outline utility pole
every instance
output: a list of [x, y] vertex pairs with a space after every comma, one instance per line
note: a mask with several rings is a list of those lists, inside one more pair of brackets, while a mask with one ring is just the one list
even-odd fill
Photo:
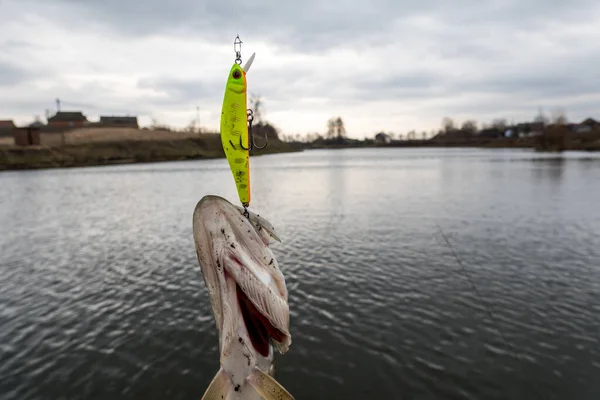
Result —
[[197, 133], [201, 133], [200, 125], [199, 106], [197, 106], [196, 109], [196, 125]]
[[56, 98], [56, 102], [57, 112], [60, 112], [60, 99], [58, 98]]

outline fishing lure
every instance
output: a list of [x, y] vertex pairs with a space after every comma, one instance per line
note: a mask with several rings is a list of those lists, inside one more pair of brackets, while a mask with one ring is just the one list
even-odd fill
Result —
[[253, 119], [252, 110], [247, 109], [247, 84], [246, 75], [256, 55], [252, 55], [243, 67], [241, 67], [241, 41], [238, 35], [234, 43], [234, 49], [236, 53], [236, 59], [230, 70], [226, 85], [222, 108], [220, 127], [220, 135], [224, 151], [234, 178], [239, 198], [244, 208], [248, 207], [251, 199], [250, 190], [250, 170], [249, 153], [254, 146], [254, 140], [250, 141], [250, 133]]

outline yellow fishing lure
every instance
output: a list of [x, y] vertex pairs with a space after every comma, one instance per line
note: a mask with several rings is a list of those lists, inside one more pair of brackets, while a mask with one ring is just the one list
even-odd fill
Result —
[[247, 87], [246, 74], [254, 58], [254, 53], [242, 68], [236, 61], [232, 66], [227, 80], [222, 109], [220, 125], [220, 135], [223, 148], [233, 175], [240, 201], [244, 207], [248, 207], [250, 202], [250, 166], [249, 162], [250, 142], [248, 129], [247, 98]]
[[249, 141], [247, 115], [247, 86], [245, 72], [240, 65], [235, 62], [230, 71], [226, 86], [221, 115], [220, 134], [223, 147], [232, 172], [237, 189], [239, 198], [243, 205], [247, 207], [250, 202], [250, 177], [249, 154]]

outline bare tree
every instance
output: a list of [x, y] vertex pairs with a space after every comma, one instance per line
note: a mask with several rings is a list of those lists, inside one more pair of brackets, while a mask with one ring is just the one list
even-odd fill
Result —
[[545, 125], [547, 125], [549, 120], [548, 119], [543, 112], [541, 108], [540, 108], [538, 113], [534, 119], [535, 124], [536, 123], [539, 123]]
[[341, 117], [333, 117], [328, 120], [327, 125], [327, 139], [340, 138], [345, 137], [346, 132], [343, 121]]
[[454, 122], [451, 118], [447, 117], [445, 117], [442, 121], [442, 125], [445, 132], [447, 133], [455, 129], [454, 126]]
[[345, 137], [346, 132], [343, 121], [341, 117], [337, 117], [337, 118], [335, 121], [336, 134], [337, 138], [340, 138]]
[[251, 94], [250, 103], [250, 108], [252, 109], [253, 113], [253, 121], [256, 123], [261, 123], [264, 115], [264, 104], [261, 97], [257, 95]]
[[557, 108], [552, 112], [552, 116], [551, 120], [553, 124], [560, 125], [566, 125], [567, 123], [567, 119], [566, 114], [562, 108]]
[[330, 118], [327, 123], [327, 133], [326, 137], [327, 139], [331, 139], [334, 138], [336, 129], [336, 122], [334, 118]]
[[494, 119], [492, 123], [492, 126], [497, 129], [503, 131], [505, 130], [507, 126], [507, 122], [506, 119], [500, 118], [498, 119]]
[[474, 120], [466, 120], [468, 121], [464, 121], [461, 127], [461, 129], [463, 132], [467, 132], [473, 134], [475, 134], [477, 131], [477, 122]]

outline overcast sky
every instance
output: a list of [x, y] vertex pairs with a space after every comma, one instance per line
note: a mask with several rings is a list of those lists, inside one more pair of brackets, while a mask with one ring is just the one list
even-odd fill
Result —
[[196, 106], [200, 107], [201, 125], [217, 130], [226, 78], [234, 59], [233, 40], [238, 33], [243, 41], [242, 54], [244, 60], [256, 51], [257, 55], [248, 76], [249, 91], [264, 98], [265, 117], [284, 133], [325, 132], [328, 117], [341, 116], [351, 137], [371, 136], [379, 130], [400, 133], [440, 128], [442, 117], [449, 116], [460, 122], [472, 118], [482, 122], [502, 117], [516, 122], [533, 119], [540, 106], [549, 111], [561, 106], [573, 122], [589, 116], [600, 118], [600, 2], [593, 0], [468, 0], [449, 2], [440, 0], [310, 1], [107, 0], [0, 0], [0, 119], [14, 119], [19, 123], [31, 122], [36, 114], [43, 117], [45, 109], [55, 110], [55, 98], [61, 98], [63, 110], [82, 110], [92, 120], [103, 114], [138, 114], [141, 124], [149, 124], [151, 119], [178, 127], [186, 126], [196, 115]]

